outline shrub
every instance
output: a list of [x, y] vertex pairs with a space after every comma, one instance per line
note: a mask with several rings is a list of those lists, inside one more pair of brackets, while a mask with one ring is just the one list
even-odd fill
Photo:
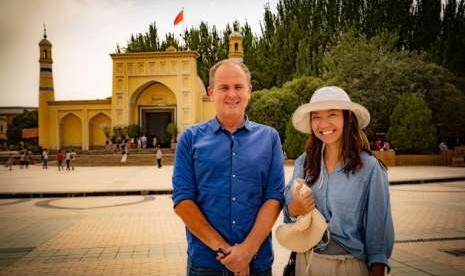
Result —
[[141, 133], [141, 129], [139, 125], [135, 124], [134, 124], [127, 126], [127, 134], [129, 138], [135, 138], [139, 137]]
[[423, 152], [431, 152], [432, 147], [435, 143], [435, 129], [432, 125], [432, 113], [422, 96], [415, 94], [404, 94], [400, 99], [393, 112], [390, 119], [390, 126], [387, 135], [388, 140], [395, 145], [397, 151], [418, 153]]
[[291, 120], [288, 121], [286, 128], [286, 139], [284, 145], [284, 149], [287, 155], [287, 158], [294, 159], [298, 157], [304, 150], [305, 141], [306, 139], [306, 135], [296, 130], [293, 125]]

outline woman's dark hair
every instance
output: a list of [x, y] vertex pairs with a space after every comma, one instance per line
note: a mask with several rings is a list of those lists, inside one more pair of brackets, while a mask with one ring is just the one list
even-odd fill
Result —
[[[343, 110], [343, 118], [344, 122], [343, 126], [342, 149], [342, 158], [344, 166], [343, 171], [347, 174], [357, 172], [363, 165], [360, 155], [362, 151], [366, 151], [369, 155], [373, 155], [370, 149], [368, 140], [365, 134], [359, 127], [357, 118], [354, 113], [348, 110]], [[305, 147], [306, 157], [304, 165], [305, 178], [310, 185], [315, 183], [319, 178], [321, 167], [321, 154], [323, 143], [312, 133], [308, 135]], [[386, 166], [378, 159], [378, 160], [384, 168]]]

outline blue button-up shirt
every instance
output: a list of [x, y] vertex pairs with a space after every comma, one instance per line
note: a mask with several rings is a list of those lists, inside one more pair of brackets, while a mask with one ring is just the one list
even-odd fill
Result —
[[[222, 236], [226, 241], [232, 245], [243, 242], [251, 230], [259, 210], [266, 200], [274, 199], [284, 204], [284, 179], [283, 154], [279, 136], [276, 130], [270, 127], [252, 122], [246, 118], [244, 125], [232, 134], [222, 128], [216, 118], [189, 128], [182, 134], [177, 146], [173, 176], [173, 200], [175, 206], [183, 200], [193, 200], [198, 206], [209, 222]], [[216, 259], [216, 254], [198, 239], [187, 229], [188, 255], [193, 263], [216, 269], [222, 269], [226, 268]], [[273, 260], [271, 233], [261, 246], [257, 254], [251, 262], [252, 269], [260, 271], [271, 267]]]
[[[311, 186], [316, 202], [316, 206], [328, 222], [328, 228], [333, 239], [355, 257], [369, 264], [376, 263], [383, 263], [388, 265], [388, 259], [391, 255], [394, 241], [394, 233], [389, 194], [389, 187], [386, 170], [382, 167], [376, 159], [365, 152], [361, 152], [361, 157], [363, 164], [362, 168], [354, 174], [346, 175], [340, 163], [329, 176], [323, 163], [320, 178]], [[304, 171], [305, 153], [295, 161], [293, 176], [285, 189], [286, 203], [284, 210], [285, 222], [290, 222], [294, 219], [287, 214], [287, 205], [292, 199], [292, 187], [295, 178], [304, 178]]]

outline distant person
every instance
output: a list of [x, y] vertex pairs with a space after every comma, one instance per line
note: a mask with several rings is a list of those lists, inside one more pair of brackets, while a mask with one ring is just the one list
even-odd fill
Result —
[[46, 149], [45, 148], [42, 152], [42, 168], [44, 169], [48, 169], [48, 158], [49, 158], [48, 154], [48, 150]]
[[155, 135], [153, 138], [153, 146], [156, 147], [157, 147], [157, 138]]
[[58, 171], [62, 171], [64, 169], [63, 166], [63, 162], [65, 158], [64, 154], [63, 154], [62, 150], [59, 150], [56, 156]]
[[65, 154], [66, 169], [67, 171], [71, 170], [70, 166], [71, 160], [71, 154], [69, 150], [67, 150]]
[[25, 167], [27, 170], [30, 163], [31, 163], [32, 157], [32, 152], [29, 150], [28, 149], [25, 153], [25, 159], [24, 161]]
[[25, 165], [26, 156], [26, 152], [24, 151], [23, 150], [20, 154], [20, 158], [19, 162], [20, 166], [20, 169], [23, 169]]
[[123, 152], [127, 152], [128, 150], [127, 140], [124, 137], [121, 141], [120, 146], [120, 150]]
[[147, 146], [147, 138], [144, 134], [141, 138], [142, 147], [144, 150]]
[[74, 171], [74, 163], [77, 157], [77, 155], [74, 149], [72, 149], [71, 151], [71, 155], [70, 153], [71, 157], [70, 162], [72, 170]]
[[14, 164], [14, 156], [11, 152], [9, 155], [9, 157], [5, 165], [5, 166], [9, 168], [10, 172], [11, 171]]
[[384, 141], [383, 146], [383, 150], [385, 151], [389, 151], [390, 149], [390, 145], [388, 141]]
[[120, 162], [123, 166], [127, 161], [127, 151], [123, 150], [122, 155]]
[[442, 151], [448, 150], [448, 148], [447, 144], [443, 141], [439, 144], [439, 149]]
[[380, 151], [382, 148], [383, 143], [381, 139], [379, 138], [377, 138], [374, 143], [374, 150], [376, 151]]
[[162, 152], [159, 145], [157, 145], [156, 148], [156, 158], [158, 166], [158, 168], [161, 168], [162, 166]]

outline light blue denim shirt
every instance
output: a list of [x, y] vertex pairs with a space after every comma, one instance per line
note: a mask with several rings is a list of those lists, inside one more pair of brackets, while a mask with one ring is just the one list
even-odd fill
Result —
[[[330, 176], [324, 165], [319, 179], [311, 186], [316, 203], [317, 208], [327, 220], [331, 237], [354, 256], [370, 265], [374, 263], [383, 263], [388, 265], [388, 259], [391, 255], [394, 241], [394, 234], [389, 195], [389, 185], [386, 171], [374, 157], [363, 151], [361, 155], [363, 167], [354, 174], [346, 175], [340, 163]], [[295, 178], [304, 178], [304, 170], [305, 152], [296, 160], [293, 175], [285, 190], [286, 203], [284, 207], [284, 220], [287, 224], [295, 219], [288, 214], [287, 207], [292, 198], [292, 186]]]

